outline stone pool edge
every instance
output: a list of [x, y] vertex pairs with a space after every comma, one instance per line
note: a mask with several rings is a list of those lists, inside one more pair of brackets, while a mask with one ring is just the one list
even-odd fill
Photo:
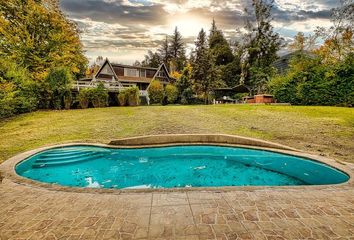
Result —
[[[343, 186], [354, 186], [354, 165], [349, 163], [340, 162], [332, 159], [307, 153], [296, 149], [279, 144], [261, 140], [230, 135], [206, 134], [178, 134], [174, 135], [157, 135], [137, 137], [111, 141], [111, 144], [91, 143], [83, 143], [77, 142], [52, 145], [39, 148], [21, 153], [7, 160], [0, 165], [0, 174], [2, 174], [3, 180], [10, 180], [16, 183], [38, 188], [44, 188], [48, 190], [84, 193], [107, 193], [111, 194], [132, 193], [171, 192], [202, 191], [210, 191], [215, 192], [239, 190], [244, 191], [266, 190], [275, 189], [298, 190], [312, 189], [315, 190], [331, 188], [331, 189]], [[261, 150], [269, 151], [306, 158], [315, 161], [326, 164], [345, 173], [349, 176], [349, 181], [340, 184], [322, 185], [290, 186], [249, 186], [217, 187], [203, 187], [156, 189], [115, 189], [83, 188], [69, 187], [45, 183], [29, 179], [18, 175], [15, 170], [16, 165], [29, 157], [42, 151], [54, 148], [72, 146], [93, 146], [109, 148], [145, 148], [154, 147], [177, 146], [183, 146], [186, 145], [202, 145], [225, 146], [238, 147]], [[147, 140], [153, 138], [161, 140], [148, 144]], [[205, 139], [198, 142], [198, 136]], [[192, 137], [192, 141], [188, 142], [188, 137]], [[139, 139], [144, 140], [139, 144]], [[210, 139], [210, 142], [206, 142], [206, 139]], [[219, 143], [215, 141], [219, 139]], [[230, 141], [231, 138], [235, 141]], [[184, 143], [181, 139], [184, 139]], [[119, 143], [122, 145], [117, 145]]]

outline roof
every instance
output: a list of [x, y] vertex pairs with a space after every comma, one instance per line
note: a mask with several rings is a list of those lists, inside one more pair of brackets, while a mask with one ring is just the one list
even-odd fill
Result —
[[257, 96], [270, 97], [274, 97], [274, 95], [268, 94], [260, 94], [258, 95], [254, 95]]
[[249, 87], [243, 84], [240, 84], [236, 86], [231, 88], [229, 87], [221, 88], [217, 88], [213, 90], [215, 91], [230, 91], [240, 93], [245, 93], [250, 92], [250, 91]]
[[132, 68], [141, 69], [154, 70], [158, 70], [158, 68], [146, 67], [137, 66], [127, 65], [121, 64], [111, 63], [112, 67], [117, 67]]
[[119, 76], [118, 79], [119, 81], [128, 82], [134, 82], [149, 83], [152, 81], [152, 78], [136, 77], [123, 76]]

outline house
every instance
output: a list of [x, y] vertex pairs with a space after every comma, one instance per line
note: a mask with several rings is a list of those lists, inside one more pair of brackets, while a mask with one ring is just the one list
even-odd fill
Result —
[[166, 85], [174, 81], [174, 80], [170, 75], [165, 64], [161, 64], [158, 68], [142, 67], [132, 66], [120, 64], [115, 64], [106, 59], [102, 65], [93, 78], [80, 79], [74, 84], [73, 89], [75, 91], [80, 91], [80, 89], [85, 88], [96, 87], [98, 83], [102, 82], [107, 89], [109, 93], [118, 93], [123, 90], [127, 88], [135, 86], [139, 88], [140, 92], [140, 96], [148, 97], [147, 90], [150, 84], [154, 80], [158, 80], [164, 85]]

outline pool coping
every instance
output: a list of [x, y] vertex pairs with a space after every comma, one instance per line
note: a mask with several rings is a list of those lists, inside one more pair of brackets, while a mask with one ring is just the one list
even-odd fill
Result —
[[[354, 164], [343, 162], [320, 156], [315, 155], [283, 145], [262, 140], [231, 135], [213, 134], [174, 134], [170, 135], [154, 135], [120, 139], [111, 141], [110, 144], [94, 143], [86, 143], [76, 142], [61, 144], [50, 145], [21, 153], [7, 160], [0, 165], [0, 174], [3, 178], [3, 180], [7, 179], [19, 184], [55, 191], [61, 191], [83, 193], [116, 194], [129, 193], [173, 192], [200, 191], [222, 192], [229, 191], [245, 191], [285, 189], [286, 190], [310, 190], [331, 189], [346, 186], [354, 187]], [[153, 189], [116, 189], [86, 188], [70, 187], [40, 182], [23, 177], [17, 174], [15, 170], [16, 165], [33, 155], [46, 150], [54, 148], [72, 146], [93, 146], [118, 149], [141, 148], [151, 148], [171, 146], [185, 146], [188, 145], [203, 145], [222, 146], [237, 147], [275, 152], [289, 155], [301, 157], [326, 164], [345, 173], [349, 176], [349, 181], [339, 184], [323, 185], [279, 186], [236, 186], [214, 187], [204, 187]], [[151, 140], [151, 144], [147, 143]]]

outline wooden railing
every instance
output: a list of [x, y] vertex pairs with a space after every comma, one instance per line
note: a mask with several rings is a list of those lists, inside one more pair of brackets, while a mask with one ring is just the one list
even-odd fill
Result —
[[[97, 87], [98, 83], [97, 82], [81, 81], [77, 81], [72, 85], [72, 89], [74, 89], [78, 91], [80, 91], [80, 89], [87, 88], [93, 88]], [[103, 82], [104, 86], [108, 91], [113, 92], [119, 92], [125, 89], [129, 88], [130, 87], [125, 87], [117, 83], [113, 83]], [[148, 96], [148, 92], [145, 90], [139, 90], [140, 97], [141, 96]]]

